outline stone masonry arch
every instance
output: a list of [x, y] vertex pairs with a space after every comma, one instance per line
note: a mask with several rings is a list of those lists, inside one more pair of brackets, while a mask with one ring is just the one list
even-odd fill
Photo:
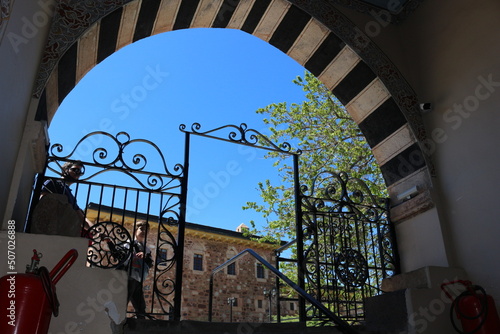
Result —
[[[345, 106], [364, 134], [382, 170], [394, 207], [392, 220], [402, 220], [433, 207], [428, 190], [431, 186], [432, 167], [426, 153], [423, 149], [426, 137], [420, 114], [417, 97], [397, 69], [366, 35], [362, 32], [328, 1], [282, 0], [120, 0], [98, 2], [90, 1], [68, 0], [58, 5], [41, 63], [34, 96], [40, 100], [37, 112], [37, 120], [51, 120], [62, 101], [88, 71], [117, 50], [136, 41], [159, 33], [188, 28], [221, 28], [238, 29], [253, 35], [269, 43], [291, 57], [320, 79], [337, 97]], [[403, 201], [396, 195], [414, 187], [420, 194], [410, 201], [398, 205]]]

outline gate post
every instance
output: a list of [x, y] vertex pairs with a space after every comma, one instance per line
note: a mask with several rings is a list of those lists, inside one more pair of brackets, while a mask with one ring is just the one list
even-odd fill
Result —
[[176, 281], [174, 301], [174, 320], [179, 321], [181, 320], [182, 290], [183, 273], [184, 251], [186, 216], [187, 196], [187, 192], [189, 168], [190, 142], [190, 133], [186, 132], [185, 135], [184, 168], [184, 176], [181, 182], [180, 207], [179, 218], [177, 248]]
[[[294, 185], [295, 207], [296, 238], [298, 242], [297, 243], [297, 265], [298, 285], [301, 289], [305, 290], [305, 268], [303, 246], [303, 237], [304, 237], [302, 225], [302, 209], [301, 196], [299, 174], [299, 162], [298, 155], [294, 153], [293, 157], [294, 175]], [[306, 307], [304, 298], [299, 297], [298, 303], [299, 313], [299, 321], [306, 322]]]

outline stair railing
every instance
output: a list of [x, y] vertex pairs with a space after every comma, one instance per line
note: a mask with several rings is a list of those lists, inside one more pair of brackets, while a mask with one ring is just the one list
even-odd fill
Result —
[[313, 297], [291, 280], [285, 275], [253, 250], [251, 249], [246, 249], [212, 270], [210, 277], [209, 298], [209, 322], [212, 322], [213, 296], [214, 275], [236, 261], [244, 255], [249, 254], [271, 271], [299, 294], [303, 298], [317, 308], [334, 322], [342, 333], [347, 334], [359, 334], [356, 330], [345, 321], [340, 318], [332, 312], [320, 302]]

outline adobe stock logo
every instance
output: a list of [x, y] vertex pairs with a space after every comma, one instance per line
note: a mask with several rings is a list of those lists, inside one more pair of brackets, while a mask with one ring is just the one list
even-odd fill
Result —
[[[465, 96], [461, 102], [454, 103], [452, 107], [448, 108], [442, 115], [442, 119], [444, 123], [449, 124], [453, 131], [457, 131], [470, 116], [480, 108], [481, 103], [489, 99], [496, 91], [500, 85], [500, 81], [494, 81], [493, 74], [489, 74], [486, 76], [481, 75], [476, 78], [478, 82], [471, 94]], [[429, 156], [435, 153], [438, 145], [446, 142], [449, 138], [447, 129], [440, 127], [436, 127], [430, 132], [430, 136], [422, 142], [422, 149]]]
[[199, 210], [207, 207], [212, 199], [216, 198], [221, 192], [225, 188], [230, 184], [232, 178], [240, 174], [244, 170], [236, 160], [231, 160], [226, 165], [226, 169], [215, 172], [210, 170], [209, 174], [211, 181], [204, 184], [203, 187], [197, 187], [193, 189], [193, 207], [189, 208], [191, 214], [200, 214]]
[[[136, 110], [140, 107], [141, 102], [145, 101], [150, 94], [155, 90], [159, 89], [169, 75], [169, 73], [162, 70], [159, 64], [155, 66], [146, 65], [144, 75], [137, 84], [125, 92], [121, 93], [119, 97], [113, 99], [110, 105], [110, 109], [114, 117], [104, 117], [99, 120], [96, 127], [90, 131], [86, 128], [82, 129], [81, 133], [84, 136], [94, 131], [101, 131], [109, 133], [113, 133], [119, 125], [120, 121], [125, 121]], [[85, 160], [82, 158], [91, 154], [98, 147], [102, 144], [103, 137], [89, 137], [87, 141], [82, 142], [77, 149], [74, 158], [78, 160]]]
[[[200, 215], [202, 210], [206, 208], [210, 205], [211, 201], [218, 197], [225, 188], [227, 188], [234, 179], [243, 173], [244, 169], [243, 165], [236, 160], [229, 160], [226, 164], [224, 170], [212, 171], [208, 173], [210, 180], [203, 185], [194, 188], [190, 194], [193, 198], [187, 208], [187, 215], [189, 216], [188, 220], [195, 220], [195, 217]], [[255, 159], [257, 155], [255, 148], [243, 146], [238, 146], [238, 154], [245, 156], [245, 160], [248, 164]]]
[[127, 292], [127, 285], [128, 283], [126, 274], [124, 271], [116, 270], [109, 270], [114, 277], [110, 278], [107, 285], [95, 293], [89, 295], [77, 305], [75, 310], [77, 317], [65, 323], [62, 329], [63, 331], [59, 330], [56, 332], [50, 332], [47, 334], [74, 334], [86, 332], [87, 325], [95, 321], [99, 314], [105, 311], [109, 317], [116, 325], [120, 319], [121, 321], [115, 302], [117, 297], [122, 295]]
[[422, 167], [425, 163], [425, 159], [422, 153], [429, 157], [435, 153], [440, 145], [444, 144], [450, 138], [449, 134], [454, 131], [458, 131], [460, 127], [464, 124], [465, 120], [470, 118], [476, 112], [480, 109], [482, 103], [489, 99], [493, 96], [500, 86], [500, 81], [494, 81], [493, 74], [481, 75], [477, 77], [477, 83], [472, 91], [461, 100], [454, 103], [452, 107], [446, 109], [442, 115], [443, 124], [450, 126], [451, 130], [447, 127], [435, 127], [429, 130], [429, 137], [421, 141], [421, 145], [407, 155], [408, 159], [400, 156], [398, 158], [397, 172], [392, 173], [387, 170], [386, 175], [392, 179], [396, 180], [409, 175]]
[[50, 24], [51, 20], [52, 13], [54, 12], [55, 1], [51, 0], [40, 0], [36, 3], [40, 6], [40, 10], [36, 11], [31, 18], [24, 16], [21, 19], [22, 24], [18, 32], [12, 32], [7, 33], [6, 37], [9, 41], [16, 54], [20, 52], [21, 46], [28, 44], [32, 40], [40, 33], [40, 29]]
[[463, 120], [471, 117], [471, 113], [478, 110], [482, 101], [489, 99], [496, 89], [496, 87], [500, 87], [500, 82], [493, 81], [493, 75], [489, 74], [486, 79], [484, 76], [477, 77], [478, 83], [474, 90], [474, 94], [465, 97], [462, 103], [454, 103], [452, 108], [449, 108], [443, 115], [443, 120], [447, 123], [452, 123], [451, 128], [456, 131], [462, 124]]
[[382, 30], [388, 26], [392, 20], [394, 15], [393, 13], [397, 13], [401, 11], [402, 7], [402, 1], [398, 0], [389, 0], [387, 3], [388, 10], [370, 10], [369, 13], [372, 16], [373, 20], [369, 20], [365, 25], [363, 30], [357, 27], [354, 27], [355, 36], [354, 36], [352, 48], [358, 52], [365, 49], [370, 42], [370, 38], [376, 37], [381, 34]]
[[147, 66], [146, 69], [147, 74], [143, 78], [141, 84], [135, 86], [127, 93], [122, 93], [119, 98], [115, 99], [111, 104], [111, 108], [112, 112], [119, 114], [120, 121], [126, 119], [129, 115], [131, 110], [138, 108], [139, 104], [147, 98], [149, 94], [160, 86], [160, 84], [164, 82], [165, 78], [169, 76], [169, 72], [164, 72], [160, 69], [160, 65], [156, 65], [156, 67]]

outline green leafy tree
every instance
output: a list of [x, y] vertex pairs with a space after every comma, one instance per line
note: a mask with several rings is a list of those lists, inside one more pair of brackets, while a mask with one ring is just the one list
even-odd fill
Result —
[[[321, 171], [328, 170], [336, 172], [345, 171], [352, 177], [364, 180], [374, 196], [385, 196], [386, 188], [381, 173], [370, 148], [361, 131], [345, 109], [332, 93], [311, 73], [305, 72], [304, 78], [299, 76], [293, 82], [301, 87], [306, 93], [307, 100], [300, 104], [276, 103], [256, 111], [265, 116], [264, 121], [269, 127], [271, 134], [269, 138], [276, 143], [288, 142], [302, 151], [300, 158], [300, 183], [309, 186], [313, 178]], [[295, 231], [294, 224], [295, 220], [294, 207], [293, 172], [293, 163], [291, 157], [275, 152], [271, 152], [265, 157], [275, 159], [275, 165], [278, 169], [281, 180], [280, 184], [274, 184], [268, 179], [258, 184], [264, 204], [259, 204], [255, 202], [247, 202], [243, 209], [252, 209], [262, 214], [267, 224], [266, 231], [259, 231], [260, 235], [266, 236], [263, 240], [272, 240], [277, 241], [283, 238], [293, 238]]]

